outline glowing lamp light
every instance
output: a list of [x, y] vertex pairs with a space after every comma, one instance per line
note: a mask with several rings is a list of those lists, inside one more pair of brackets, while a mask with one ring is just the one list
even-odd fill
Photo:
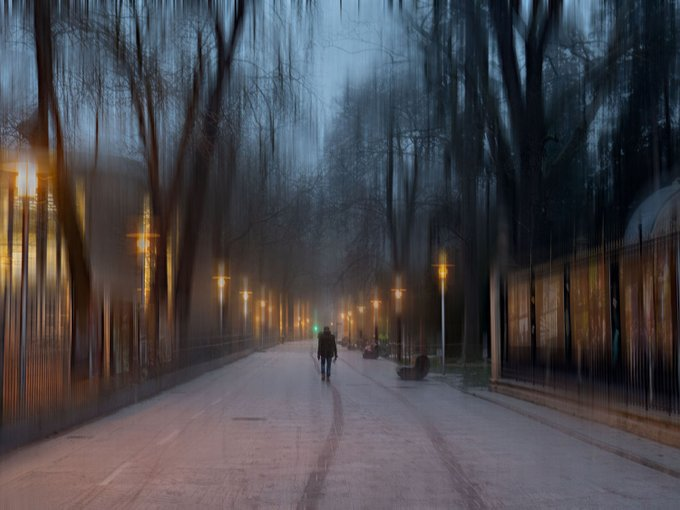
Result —
[[137, 248], [139, 252], [146, 252], [149, 248], [149, 244], [148, 240], [144, 237], [140, 237], [137, 241]]
[[19, 196], [26, 197], [36, 196], [38, 183], [37, 178], [37, 173], [35, 165], [31, 163], [26, 163], [23, 168], [18, 171], [16, 180], [16, 184]]
[[440, 284], [441, 296], [441, 365], [442, 375], [444, 375], [446, 370], [446, 356], [445, 352], [446, 348], [446, 340], [445, 327], [446, 323], [445, 316], [445, 294], [446, 280], [448, 273], [448, 267], [454, 264], [447, 264], [447, 256], [446, 251], [441, 250], [439, 254], [439, 263], [435, 265], [437, 269], [441, 285]]
[[395, 288], [391, 290], [394, 294], [394, 296], [398, 303], [400, 303], [402, 298], [403, 298], [406, 291], [406, 289], [404, 288]]
[[147, 232], [139, 232], [135, 233], [131, 233], [127, 234], [127, 237], [136, 239], [135, 245], [138, 254], [148, 254], [152, 248], [152, 244], [151, 240], [155, 238], [159, 237], [159, 235], [155, 233]]
[[454, 265], [447, 263], [447, 257], [446, 252], [442, 250], [439, 255], [439, 263], [434, 265], [437, 269], [439, 280], [445, 281], [448, 275], [448, 268]]

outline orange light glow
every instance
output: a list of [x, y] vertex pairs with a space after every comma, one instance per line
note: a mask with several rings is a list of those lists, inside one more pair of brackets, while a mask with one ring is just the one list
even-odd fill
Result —
[[26, 197], [34, 197], [37, 193], [37, 187], [38, 185], [36, 168], [34, 164], [28, 162], [21, 166], [21, 167], [18, 171], [16, 182], [17, 189], [19, 196]]

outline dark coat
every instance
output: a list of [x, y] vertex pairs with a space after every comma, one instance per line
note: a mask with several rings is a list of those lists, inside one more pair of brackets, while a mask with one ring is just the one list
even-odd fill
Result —
[[323, 332], [318, 334], [318, 344], [317, 355], [323, 357], [337, 357], [337, 348], [335, 338], [333, 334], [329, 332]]

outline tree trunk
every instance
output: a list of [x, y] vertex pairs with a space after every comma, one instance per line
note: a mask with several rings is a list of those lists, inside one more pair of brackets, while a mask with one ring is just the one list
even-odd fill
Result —
[[180, 345], [186, 345], [186, 337], [190, 307], [192, 281], [198, 241], [204, 206], [204, 199], [208, 181], [208, 175], [218, 133], [220, 108], [225, 81], [230, 70], [238, 39], [240, 35], [244, 13], [244, 0], [238, 0], [229, 41], [225, 46], [219, 22], [216, 22], [216, 37], [218, 45], [218, 60], [215, 81], [212, 91], [208, 95], [208, 101], [200, 125], [199, 146], [194, 150], [193, 161], [192, 185], [188, 195], [191, 200], [191, 206], [186, 208], [180, 236], [180, 246], [178, 256], [174, 304], [179, 325]]
[[55, 132], [56, 151], [55, 194], [55, 202], [58, 219], [66, 241], [70, 274], [72, 279], [73, 333], [71, 349], [72, 373], [75, 378], [87, 375], [89, 353], [90, 288], [90, 272], [87, 254], [66, 169], [64, 144], [53, 74], [52, 40], [50, 1], [40, 0], [35, 4], [34, 21], [39, 104], [38, 109], [38, 125], [33, 147], [43, 149], [46, 153], [49, 148], [48, 125], [48, 113], [51, 113]]

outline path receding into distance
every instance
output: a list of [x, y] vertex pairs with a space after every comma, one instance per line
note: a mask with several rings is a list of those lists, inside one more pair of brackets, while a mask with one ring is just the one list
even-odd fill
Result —
[[399, 381], [390, 360], [363, 360], [359, 352], [340, 349], [330, 382], [321, 381], [312, 341], [288, 343], [250, 356], [111, 415], [0, 457], [0, 508], [317, 508], [321, 509], [470, 508], [677, 508], [680, 501], [680, 451], [624, 433], [478, 389], [475, 396], [455, 389], [451, 376], [430, 375], [422, 382]]

